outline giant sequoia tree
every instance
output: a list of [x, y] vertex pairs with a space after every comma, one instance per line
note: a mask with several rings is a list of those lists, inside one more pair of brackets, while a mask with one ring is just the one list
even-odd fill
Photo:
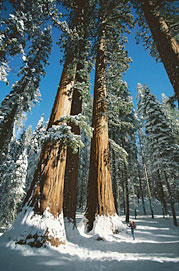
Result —
[[115, 215], [115, 209], [112, 191], [112, 184], [110, 168], [109, 153], [108, 125], [106, 115], [105, 117], [106, 107], [106, 103], [104, 100], [106, 96], [106, 87], [103, 81], [104, 79], [104, 51], [105, 45], [104, 32], [102, 30], [101, 36], [99, 42], [99, 46], [97, 54], [96, 65], [95, 85], [94, 92], [93, 115], [93, 120], [92, 125], [94, 129], [93, 136], [91, 144], [91, 150], [90, 167], [89, 176], [88, 195], [86, 216], [88, 220], [88, 230], [92, 229], [96, 214], [101, 215], [108, 215], [112, 216]]
[[179, 25], [175, 23], [175, 18], [177, 18], [177, 1], [171, 1], [161, 0], [163, 1], [155, 0], [141, 0], [135, 1], [131, 0], [137, 10], [138, 16], [138, 22], [142, 29], [144, 40], [146, 47], [149, 47], [153, 52], [153, 44], [150, 40], [150, 36], [145, 32], [145, 19], [152, 34], [153, 39], [154, 43], [159, 55], [159, 57], [163, 63], [171, 83], [174, 89], [175, 94], [179, 103], [179, 58], [179, 46], [177, 41], [175, 38], [176, 29]]
[[[78, 51], [77, 58], [77, 67], [75, 81], [74, 90], [72, 99], [71, 116], [76, 116], [80, 114], [86, 114], [88, 104], [89, 96], [89, 66], [90, 68], [89, 51], [90, 51], [89, 40], [93, 18], [91, 14], [93, 11], [93, 1], [88, 1], [74, 0], [74, 2], [71, 1], [69, 5], [69, 2], [63, 1], [64, 5], [68, 7], [68, 5], [70, 6], [71, 12], [69, 15], [69, 26], [74, 24], [72, 17], [73, 14], [77, 13], [80, 8], [80, 14], [78, 24], [76, 27], [79, 37]], [[77, 194], [78, 176], [79, 154], [79, 149], [75, 154], [72, 147], [68, 146], [67, 151], [67, 159], [65, 176], [64, 197], [64, 218], [67, 218], [67, 222], [72, 222], [75, 227], [76, 224], [76, 214]], [[80, 128], [76, 123], [71, 122], [72, 131], [76, 135], [80, 135]]]
[[[64, 146], [64, 141], [68, 138], [68, 134], [66, 134], [66, 139], [61, 130], [60, 134], [63, 139], [59, 139], [57, 132], [52, 131], [52, 135], [58, 139], [47, 136], [48, 140], [43, 145], [37, 168], [35, 172], [33, 181], [25, 199], [22, 210], [19, 217], [15, 223], [14, 228], [18, 227], [21, 231], [18, 237], [16, 235], [17, 242], [21, 244], [27, 243], [33, 246], [40, 246], [49, 241], [52, 245], [57, 246], [62, 243], [65, 243], [66, 238], [63, 223], [62, 204], [63, 206], [63, 189], [65, 169], [66, 159], [66, 146]], [[58, 130], [59, 126], [66, 129], [66, 126], [60, 125], [59, 120], [62, 116], [66, 116], [70, 115], [72, 95], [71, 87], [73, 87], [75, 74], [75, 64], [73, 71], [73, 78], [67, 68], [69, 63], [73, 59], [69, 58], [64, 65], [63, 71], [49, 122], [48, 127], [49, 132], [53, 129]], [[24, 224], [21, 223], [21, 219], [24, 220]], [[44, 225], [43, 222], [44, 216], [45, 218]], [[39, 226], [42, 222], [43, 226]], [[25, 224], [27, 228], [24, 228]]]
[[94, 129], [91, 143], [90, 164], [88, 185], [87, 206], [86, 210], [87, 226], [88, 231], [92, 230], [95, 219], [99, 216], [99, 218], [106, 217], [111, 217], [111, 230], [115, 231], [116, 230], [113, 219], [116, 214], [112, 190], [112, 184], [110, 162], [108, 128], [106, 95], [107, 97], [106, 76], [106, 71], [109, 64], [108, 62], [111, 56], [110, 45], [110, 39], [114, 43], [115, 40], [118, 45], [121, 41], [120, 58], [121, 63], [118, 63], [119, 67], [121, 66], [126, 55], [120, 36], [122, 24], [129, 23], [130, 25], [130, 16], [128, 7], [126, 5], [128, 1], [121, 1], [119, 4], [118, 1], [108, 1], [108, 4], [104, 1], [99, 1], [96, 11], [97, 17], [97, 30], [96, 53], [96, 66], [94, 90], [93, 112], [92, 125]]
[[[49, 241], [52, 245], [57, 246], [62, 243], [65, 243], [66, 239], [63, 222], [63, 214], [62, 210], [63, 204], [63, 191], [65, 170], [67, 149], [67, 143], [77, 149], [79, 146], [79, 137], [74, 137], [70, 127], [67, 124], [71, 109], [73, 92], [73, 88], [75, 80], [77, 66], [77, 57], [78, 39], [74, 41], [74, 35], [73, 34], [66, 39], [65, 62], [60, 82], [54, 104], [47, 129], [47, 135], [43, 145], [37, 168], [35, 172], [33, 181], [25, 199], [22, 210], [13, 228], [18, 228], [22, 230], [16, 238], [18, 243], [26, 243], [32, 246], [40, 246]], [[76, 32], [76, 26], [81, 18], [81, 5], [74, 14], [74, 21], [73, 28]], [[24, 223], [20, 223], [22, 219]]]

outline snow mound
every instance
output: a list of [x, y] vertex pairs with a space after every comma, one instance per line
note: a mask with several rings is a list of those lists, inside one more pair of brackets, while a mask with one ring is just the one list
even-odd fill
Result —
[[[124, 232], [126, 233], [126, 227], [122, 222], [121, 218], [116, 214], [117, 215], [111, 216], [101, 216], [97, 215], [94, 222], [92, 232], [91, 230], [88, 234], [89, 237], [93, 236], [99, 240], [100, 240], [104, 239], [109, 241], [113, 239], [113, 234]], [[85, 216], [84, 216], [80, 222], [78, 223], [77, 227], [81, 235], [86, 236], [87, 222], [87, 220]]]
[[13, 225], [9, 228], [7, 232], [3, 234], [2, 238], [7, 241], [14, 241], [20, 244], [28, 244], [32, 246], [40, 247], [45, 243], [55, 245], [56, 242], [64, 244], [66, 240], [66, 236], [64, 227], [63, 212], [56, 218], [46, 209], [43, 215], [35, 214], [33, 209], [29, 207], [25, 207], [19, 214], [16, 220]]
[[99, 237], [104, 239], [109, 240], [112, 234], [121, 232], [126, 230], [126, 228], [123, 224], [119, 216], [118, 215], [112, 216], [101, 216], [97, 215], [93, 225], [93, 230], [92, 228], [91, 234], [95, 235], [99, 235]]

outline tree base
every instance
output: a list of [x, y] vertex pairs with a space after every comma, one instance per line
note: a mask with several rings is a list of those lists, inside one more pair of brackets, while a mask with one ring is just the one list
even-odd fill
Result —
[[[97, 215], [93, 224], [93, 228], [90, 232], [90, 234], [97, 235], [101, 238], [104, 239], [109, 239], [110, 236], [114, 234], [116, 234], [123, 231], [126, 231], [126, 228], [122, 222], [119, 216], [117, 214], [113, 216], [104, 216], [106, 215], [101, 216]], [[87, 223], [86, 226], [87, 228]]]
[[20, 244], [29, 245], [33, 247], [39, 247], [47, 245], [50, 245], [58, 247], [61, 244], [66, 244], [66, 236], [64, 226], [63, 215], [62, 213], [55, 218], [47, 209], [42, 215], [38, 214], [35, 214], [32, 208], [25, 206], [19, 214], [16, 220], [10, 229], [6, 232], [4, 237], [13, 240], [16, 244]]

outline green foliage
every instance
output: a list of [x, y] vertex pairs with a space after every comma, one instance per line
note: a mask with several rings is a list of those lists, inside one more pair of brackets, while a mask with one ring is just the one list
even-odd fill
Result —
[[138, 85], [138, 97], [139, 95], [138, 109], [139, 115], [143, 116], [145, 127], [145, 131], [147, 135], [147, 144], [149, 144], [152, 152], [151, 156], [154, 157], [155, 161], [153, 171], [160, 169], [167, 174], [171, 178], [177, 178], [178, 174], [178, 162], [179, 158], [178, 154], [179, 146], [175, 142], [174, 134], [166, 116], [164, 112], [161, 104], [157, 101], [156, 97], [152, 94], [147, 86], [143, 87], [140, 85]]
[[[73, 123], [81, 129], [88, 137], [92, 137], [92, 130], [90, 126], [88, 125], [87, 118], [81, 114], [78, 115], [74, 116], [66, 116], [59, 119], [56, 123], [56, 125], [54, 125], [49, 129], [43, 140], [44, 144], [46, 142], [51, 142], [55, 143], [58, 142], [60, 146], [64, 146], [67, 145], [71, 147], [73, 149], [74, 153], [77, 153], [79, 148], [85, 147], [81, 139], [81, 136], [79, 135], [74, 134], [71, 130], [71, 126], [67, 124]], [[57, 125], [58, 123], [61, 125]]]
[[111, 147], [117, 155], [118, 160], [124, 161], [127, 165], [127, 158], [128, 154], [127, 153], [124, 149], [114, 142], [114, 140], [110, 139], [109, 138], [109, 142]]
[[179, 112], [175, 107], [171, 106], [169, 102], [169, 98], [167, 98], [163, 93], [162, 96], [162, 107], [168, 122], [172, 130], [172, 133], [175, 139], [175, 143], [179, 145]]
[[1, 197], [0, 198], [0, 225], [2, 226], [9, 227], [15, 219], [17, 214], [19, 205], [20, 205], [25, 194], [25, 188], [27, 169], [27, 151], [30, 141], [30, 128], [25, 130], [22, 134], [18, 140], [14, 138], [9, 146], [9, 151], [3, 163], [0, 168], [1, 169], [1, 173], [4, 172], [4, 174], [1, 174], [0, 193]]
[[17, 75], [21, 78], [11, 86], [12, 90], [9, 95], [6, 96], [2, 102], [0, 108], [0, 130], [1, 144], [0, 148], [1, 150], [0, 161], [3, 161], [1, 157], [7, 153], [9, 144], [13, 133], [14, 122], [20, 118], [23, 112], [27, 112], [33, 104], [37, 103], [40, 97], [39, 84], [42, 76], [45, 76], [45, 67], [48, 63], [49, 55], [51, 51], [52, 42], [51, 35], [51, 27], [45, 24], [48, 18], [48, 13], [46, 9], [46, 4], [47, 0], [43, 1], [31, 1], [31, 4], [27, 1], [15, 2], [15, 8], [6, 20], [5, 18], [3, 22], [1, 43], [0, 45], [2, 50], [1, 61], [3, 63], [8, 63], [8, 55], [12, 56], [22, 53], [22, 65]]

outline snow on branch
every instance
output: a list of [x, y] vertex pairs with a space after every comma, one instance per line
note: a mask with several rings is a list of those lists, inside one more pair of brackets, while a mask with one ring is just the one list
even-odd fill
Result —
[[7, 84], [8, 84], [8, 80], [7, 79], [8, 73], [10, 70], [10, 69], [7, 63], [6, 62], [2, 62], [0, 66], [0, 81], [2, 81], [6, 83]]
[[114, 151], [115, 152], [118, 154], [118, 158], [123, 161], [127, 164], [127, 158], [128, 154], [125, 150], [125, 149], [120, 146], [119, 145], [115, 143], [115, 141], [111, 139], [109, 139], [109, 142], [111, 147]]
[[55, 142], [59, 141], [62, 146], [68, 145], [72, 148], [74, 153], [77, 153], [79, 148], [85, 147], [84, 146], [84, 144], [81, 139], [81, 135], [74, 134], [71, 130], [73, 128], [67, 124], [72, 123], [84, 130], [87, 136], [92, 137], [92, 129], [88, 124], [86, 118], [86, 117], [81, 114], [78, 115], [72, 116], [66, 116], [62, 117], [57, 121], [55, 123], [48, 131], [47, 135], [44, 138], [43, 142], [48, 142], [50, 141], [55, 143]]

